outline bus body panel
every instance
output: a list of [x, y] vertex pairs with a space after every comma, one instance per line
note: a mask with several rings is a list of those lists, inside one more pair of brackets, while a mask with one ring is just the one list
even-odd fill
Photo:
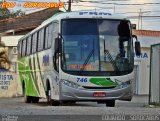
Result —
[[39, 97], [43, 97], [46, 98], [46, 80], [49, 79], [51, 80], [53, 78], [49, 76], [53, 74], [53, 65], [51, 60], [53, 60], [52, 53], [51, 49], [47, 49], [49, 50], [42, 51], [23, 58], [19, 60], [18, 65], [19, 63], [19, 73], [21, 82], [25, 84], [26, 95], [31, 96]]
[[[61, 69], [62, 72], [59, 78], [60, 86], [60, 100], [70, 100], [89, 101], [108, 100], [117, 100], [115, 99], [123, 100], [131, 100], [133, 95], [132, 84], [133, 78], [133, 72], [127, 75], [121, 76], [114, 76], [116, 77], [108, 76], [75, 76], [64, 73]], [[67, 81], [75, 83], [79, 85], [80, 86], [79, 88], [75, 88], [64, 83], [63, 82], [63, 81]], [[102, 92], [106, 94], [106, 96], [102, 97], [94, 97], [93, 94], [98, 92]], [[108, 89], [107, 87], [108, 85]], [[126, 82], [128, 83], [125, 83]], [[114, 87], [111, 87], [112, 86]]]

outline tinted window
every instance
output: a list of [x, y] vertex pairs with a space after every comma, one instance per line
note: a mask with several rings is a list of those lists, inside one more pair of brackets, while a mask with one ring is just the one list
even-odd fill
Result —
[[27, 55], [29, 55], [31, 51], [31, 45], [32, 47], [31, 40], [31, 36], [29, 36], [27, 40]]
[[51, 43], [53, 39], [52, 40], [53, 36], [53, 25], [52, 24], [46, 27], [45, 38], [45, 49], [50, 48], [51, 47]]
[[22, 42], [21, 40], [18, 44], [18, 56], [21, 57], [21, 55], [22, 49], [21, 51], [22, 47]]
[[32, 39], [32, 53], [35, 53], [36, 52], [37, 44], [37, 33], [34, 33]]
[[43, 50], [44, 42], [44, 29], [42, 29], [41, 31], [40, 29], [38, 36], [39, 36], [38, 39], [38, 51], [39, 51]]
[[87, 20], [83, 19], [70, 19], [70, 20], [68, 19], [67, 21], [65, 20], [62, 21], [62, 27], [63, 25], [62, 34], [65, 35], [96, 35], [98, 30], [97, 27], [97, 23], [96, 25], [97, 21], [96, 20], [88, 19]]
[[22, 49], [22, 56], [25, 56], [26, 54], [26, 40], [23, 40]]

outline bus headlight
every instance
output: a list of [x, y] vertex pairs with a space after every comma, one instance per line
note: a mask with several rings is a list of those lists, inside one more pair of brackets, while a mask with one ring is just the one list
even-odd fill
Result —
[[73, 82], [72, 82], [65, 80], [61, 80], [62, 83], [70, 87], [75, 88], [77, 89], [81, 87], [81, 86]]
[[121, 88], [125, 88], [129, 85], [131, 84], [131, 80], [128, 81], [120, 83], [122, 84], [118, 86]]

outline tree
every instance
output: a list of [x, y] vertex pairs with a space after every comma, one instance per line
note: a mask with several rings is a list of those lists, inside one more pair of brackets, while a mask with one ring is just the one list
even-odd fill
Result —
[[6, 71], [10, 69], [12, 65], [10, 59], [9, 61], [8, 52], [7, 46], [6, 48], [5, 45], [2, 41], [0, 44], [0, 71], [4, 70], [3, 71], [5, 70]]
[[[11, 61], [9, 59], [7, 52], [7, 48], [6, 48], [4, 43], [2, 42], [1, 41], [1, 37], [0, 39], [0, 71], [3, 70], [9, 70], [11, 67]], [[15, 12], [11, 12], [6, 8], [2, 8], [1, 6], [2, 2], [0, 2], [0, 20], [11, 18], [24, 15], [25, 13], [20, 10], [19, 10]], [[24, 14], [21, 14], [22, 13]]]
[[25, 14], [26, 13], [21, 10], [14, 11], [12, 12], [6, 8], [2, 8], [1, 6], [2, 2], [0, 2], [0, 20], [11, 18], [17, 17], [20, 16], [24, 16]]

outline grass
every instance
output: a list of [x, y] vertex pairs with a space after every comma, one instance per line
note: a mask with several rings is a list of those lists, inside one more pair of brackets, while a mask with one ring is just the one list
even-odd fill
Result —
[[145, 106], [145, 107], [150, 108], [160, 108], [160, 102], [151, 102], [150, 104]]

